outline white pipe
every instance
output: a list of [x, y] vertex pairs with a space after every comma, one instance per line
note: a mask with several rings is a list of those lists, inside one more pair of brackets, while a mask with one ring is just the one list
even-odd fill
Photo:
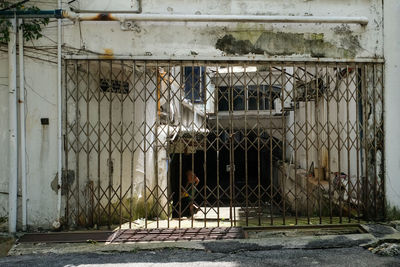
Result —
[[[25, 124], [25, 92], [24, 77], [25, 79], [24, 70], [24, 46], [23, 29], [19, 29], [19, 37], [18, 35], [19, 43], [19, 102], [18, 100], [19, 113], [20, 141], [19, 148], [20, 170], [21, 181], [22, 197], [22, 227], [23, 231], [26, 231], [27, 225], [27, 186], [26, 163], [26, 147]], [[23, 25], [23, 19], [19, 19], [19, 25]]]
[[385, 162], [385, 185], [387, 206], [386, 207], [388, 212], [394, 211], [394, 209], [400, 210], [400, 169], [399, 158], [400, 144], [399, 140], [400, 132], [400, 124], [397, 123], [400, 112], [400, 92], [399, 88], [400, 82], [400, 48], [400, 19], [399, 15], [400, 9], [400, 1], [396, 0], [389, 0], [384, 2], [384, 54], [386, 61], [384, 79], [385, 77], [384, 98], [384, 107], [383, 107], [385, 134], [384, 138], [385, 142], [384, 156]]
[[17, 140], [18, 136], [17, 121], [17, 93], [16, 89], [17, 85], [16, 73], [17, 75], [16, 50], [16, 41], [17, 27], [16, 18], [10, 19], [11, 25], [9, 29], [8, 55], [9, 65], [9, 71], [8, 75], [9, 81], [9, 213], [8, 217], [9, 223], [9, 233], [16, 233], [17, 217], [17, 202], [18, 170], [18, 147]]
[[[62, 175], [62, 64], [61, 57], [62, 49], [61, 51], [62, 33], [62, 19], [58, 19], [57, 30], [58, 35], [57, 39], [57, 105], [58, 109], [57, 113], [58, 117], [57, 121], [58, 125], [57, 135], [58, 139], [58, 164], [57, 168], [58, 178], [58, 185], [57, 206], [57, 219], [54, 225], [55, 229], [60, 227], [61, 211], [61, 197]], [[58, 0], [58, 8], [61, 8], [61, 0]]]
[[266, 23], [337, 23], [354, 24], [367, 25], [369, 21], [367, 17], [342, 17], [304, 16], [274, 16], [252, 15], [199, 15], [177, 14], [135, 14], [113, 13], [100, 13], [96, 14], [90, 13], [78, 13], [63, 11], [63, 17], [73, 20], [88, 21], [128, 21], [126, 20], [135, 21], [148, 21], [181, 22], [243, 22]]

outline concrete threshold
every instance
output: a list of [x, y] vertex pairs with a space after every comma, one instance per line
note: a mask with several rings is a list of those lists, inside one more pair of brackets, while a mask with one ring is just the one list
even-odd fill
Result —
[[[233, 253], [241, 251], [259, 251], [289, 249], [318, 249], [345, 248], [359, 246], [367, 248], [374, 245], [389, 241], [397, 243], [400, 243], [400, 232], [394, 228], [390, 226], [382, 224], [370, 224], [362, 225], [357, 224], [353, 225], [330, 225], [326, 225], [321, 227], [313, 226], [306, 226], [288, 227], [284, 226], [272, 227], [263, 227], [243, 228], [246, 238], [242, 239], [209, 240], [173, 241], [129, 242], [97, 242], [93, 240], [86, 240], [86, 242], [76, 243], [18, 243], [18, 241], [8, 253], [11, 256], [19, 255], [53, 253], [57, 254], [76, 253], [124, 253], [128, 252], [132, 253], [143, 250], [183, 249], [192, 250], [200, 250], [215, 253]], [[260, 232], [255, 235], [248, 232]], [[349, 231], [352, 227], [356, 232]]]
[[214, 253], [232, 253], [245, 250], [248, 251], [259, 251], [283, 249], [310, 249], [333, 248], [352, 247], [376, 241], [376, 238], [371, 234], [365, 233], [363, 234], [335, 235], [290, 237], [245, 239], [207, 241], [179, 241], [171, 242], [167, 241], [161, 242], [143, 242], [110, 244], [105, 242], [99, 243], [95, 242], [81, 243], [18, 243], [9, 251], [9, 255], [20, 255], [35, 254], [54, 253], [58, 254], [73, 253], [97, 253], [136, 252], [140, 250], [180, 249], [197, 250], [201, 250]]

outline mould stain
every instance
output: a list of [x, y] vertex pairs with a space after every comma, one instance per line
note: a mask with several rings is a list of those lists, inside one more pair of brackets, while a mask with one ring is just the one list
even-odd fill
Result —
[[359, 50], [361, 47], [359, 39], [359, 36], [353, 34], [353, 33], [348, 25], [344, 25], [337, 26], [333, 29], [334, 33], [339, 36], [340, 44], [343, 47], [345, 47], [350, 50]]
[[255, 47], [250, 41], [251, 40], [239, 40], [235, 38], [230, 34], [229, 34], [217, 40], [216, 47], [216, 48], [225, 52], [228, 54], [248, 54], [250, 53], [261, 54], [265, 53], [261, 50], [256, 48]]
[[243, 55], [251, 53], [256, 54], [265, 54], [273, 56], [310, 55], [314, 57], [351, 58], [355, 57], [357, 52], [360, 48], [358, 37], [353, 35], [351, 31], [344, 33], [335, 33], [338, 35], [341, 47], [339, 47], [329, 42], [325, 41], [325, 37], [323, 33], [288, 33], [280, 32], [264, 31], [259, 33], [258, 38], [253, 42], [248, 39], [248, 33], [243, 33], [239, 32], [232, 34], [227, 34], [217, 40], [215, 47], [220, 50], [228, 54], [239, 55]]

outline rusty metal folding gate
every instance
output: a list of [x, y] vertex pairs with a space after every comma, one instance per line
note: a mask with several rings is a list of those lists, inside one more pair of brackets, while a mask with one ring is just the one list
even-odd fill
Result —
[[71, 60], [65, 60], [65, 154], [63, 182], [65, 186], [65, 224], [69, 226], [107, 226], [118, 225], [124, 228], [155, 228], [290, 224], [310, 223], [314, 224], [358, 221], [364, 219], [381, 219], [384, 215], [384, 188], [383, 63], [301, 62], [235, 62], [116, 60]]

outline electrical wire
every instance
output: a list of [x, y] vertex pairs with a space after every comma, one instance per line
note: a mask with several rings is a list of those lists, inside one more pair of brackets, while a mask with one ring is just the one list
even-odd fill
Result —
[[12, 4], [12, 5], [2, 9], [0, 11], [6, 11], [17, 7], [25, 3], [31, 1], [29, 0], [25, 0], [18, 2], [14, 4]]
[[57, 105], [53, 103], [47, 99], [35, 90], [27, 83], [25, 77], [24, 79], [26, 87], [30, 88], [29, 89], [43, 100], [49, 104], [54, 105], [52, 106], [56, 106]]

